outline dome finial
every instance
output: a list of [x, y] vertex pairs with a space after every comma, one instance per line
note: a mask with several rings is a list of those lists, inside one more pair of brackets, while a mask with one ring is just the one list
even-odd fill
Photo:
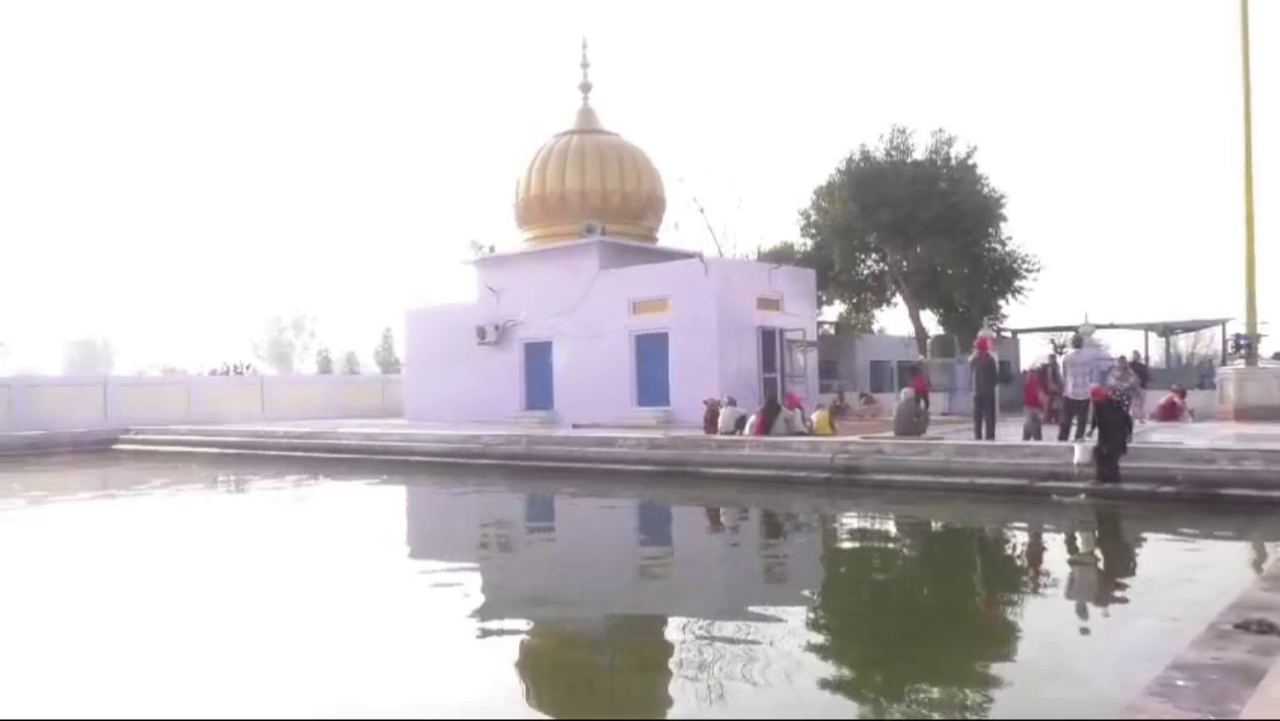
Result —
[[577, 88], [582, 92], [583, 106], [589, 105], [589, 97], [593, 87], [588, 74], [590, 66], [588, 58], [588, 43], [584, 34], [582, 41], [581, 59], [580, 66], [582, 73], [582, 78]]

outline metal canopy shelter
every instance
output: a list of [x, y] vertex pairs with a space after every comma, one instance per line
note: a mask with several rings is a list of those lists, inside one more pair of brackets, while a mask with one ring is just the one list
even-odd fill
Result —
[[1142, 331], [1144, 335], [1144, 356], [1150, 360], [1149, 343], [1152, 334], [1164, 340], [1164, 350], [1166, 363], [1171, 354], [1171, 339], [1177, 336], [1198, 332], [1218, 327], [1221, 331], [1221, 362], [1225, 366], [1228, 355], [1228, 344], [1227, 325], [1233, 318], [1205, 319], [1130, 323], [1095, 323], [1087, 321], [1083, 323], [1019, 328], [1001, 328], [1015, 339], [1020, 335], [1041, 334], [1074, 333], [1086, 323], [1096, 330], [1117, 330]]

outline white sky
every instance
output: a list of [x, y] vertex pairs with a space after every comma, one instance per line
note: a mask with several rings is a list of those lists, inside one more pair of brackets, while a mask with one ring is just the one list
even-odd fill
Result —
[[[1011, 310], [1013, 324], [1168, 318], [1242, 316], [1241, 94], [1237, 4], [1226, 0], [840, 1], [760, 5], [654, 0], [641, 4], [562, 2], [89, 1], [5, 0], [0, 7], [0, 334], [10, 348], [10, 366], [57, 368], [65, 340], [88, 333], [112, 336], [121, 371], [151, 362], [204, 364], [244, 355], [265, 314], [300, 307], [316, 313], [335, 355], [350, 347], [368, 357], [384, 324], [399, 324], [404, 307], [465, 292], [471, 280], [457, 266], [472, 238], [503, 245], [517, 242], [511, 206], [516, 176], [546, 137], [567, 126], [577, 105], [579, 37], [590, 37], [594, 102], [605, 124], [645, 148], [665, 176], [669, 208], [664, 244], [712, 249], [690, 199], [696, 194], [723, 236], [740, 249], [795, 235], [797, 210], [845, 153], [898, 122], [926, 130], [941, 125], [978, 146], [981, 165], [1009, 196], [1010, 232], [1043, 260], [1045, 270], [1029, 299]], [[1280, 291], [1276, 289], [1280, 142], [1280, 1], [1252, 2], [1259, 307], [1261, 319], [1275, 318]], [[883, 318], [890, 330], [908, 328], [903, 312]]]

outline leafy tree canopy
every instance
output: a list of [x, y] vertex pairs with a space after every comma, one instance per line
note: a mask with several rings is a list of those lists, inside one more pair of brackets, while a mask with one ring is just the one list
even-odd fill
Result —
[[401, 372], [402, 365], [395, 348], [393, 333], [391, 327], [386, 327], [383, 331], [379, 342], [374, 351], [374, 361], [382, 374], [397, 374]]
[[334, 373], [334, 365], [330, 350], [326, 347], [322, 347], [316, 352], [315, 365], [317, 374], [329, 375]]
[[287, 316], [276, 315], [267, 319], [260, 338], [254, 342], [254, 352], [259, 359], [280, 375], [289, 375], [304, 364], [315, 343], [315, 318], [304, 314], [294, 313]]
[[936, 130], [923, 148], [917, 145], [913, 131], [896, 125], [873, 147], [864, 145], [847, 157], [814, 193], [808, 206], [801, 211], [801, 243], [784, 242], [758, 253], [761, 260], [806, 266], [815, 269], [821, 305], [843, 305], [842, 319], [867, 330], [875, 313], [899, 299], [906, 306], [922, 356], [927, 352], [928, 335], [921, 313], [932, 311], [943, 330], [963, 343], [971, 341], [988, 318], [1000, 316], [1004, 304], [1022, 296], [1040, 268], [1036, 258], [1016, 246], [1004, 232], [1006, 198], [977, 167], [974, 147], [961, 149], [955, 136]]
[[344, 355], [343, 362], [343, 373], [349, 375], [357, 375], [361, 373], [362, 367], [361, 361], [357, 353], [353, 351], [349, 351]]

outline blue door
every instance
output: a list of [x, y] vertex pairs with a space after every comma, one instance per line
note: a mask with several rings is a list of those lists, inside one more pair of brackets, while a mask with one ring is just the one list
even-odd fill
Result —
[[524, 343], [524, 386], [525, 396], [524, 400], [525, 410], [534, 411], [548, 411], [554, 409], [554, 393], [552, 351], [552, 343], [548, 341]]
[[525, 495], [525, 518], [526, 532], [530, 534], [546, 534], [555, 532], [556, 511], [554, 495], [533, 493]]
[[673, 514], [670, 506], [651, 503], [643, 500], [637, 507], [639, 544], [643, 549], [652, 547], [667, 548], [673, 547]]
[[669, 335], [665, 332], [640, 333], [634, 336], [634, 351], [636, 374], [636, 401], [638, 406], [644, 408], [665, 408], [670, 406]]

